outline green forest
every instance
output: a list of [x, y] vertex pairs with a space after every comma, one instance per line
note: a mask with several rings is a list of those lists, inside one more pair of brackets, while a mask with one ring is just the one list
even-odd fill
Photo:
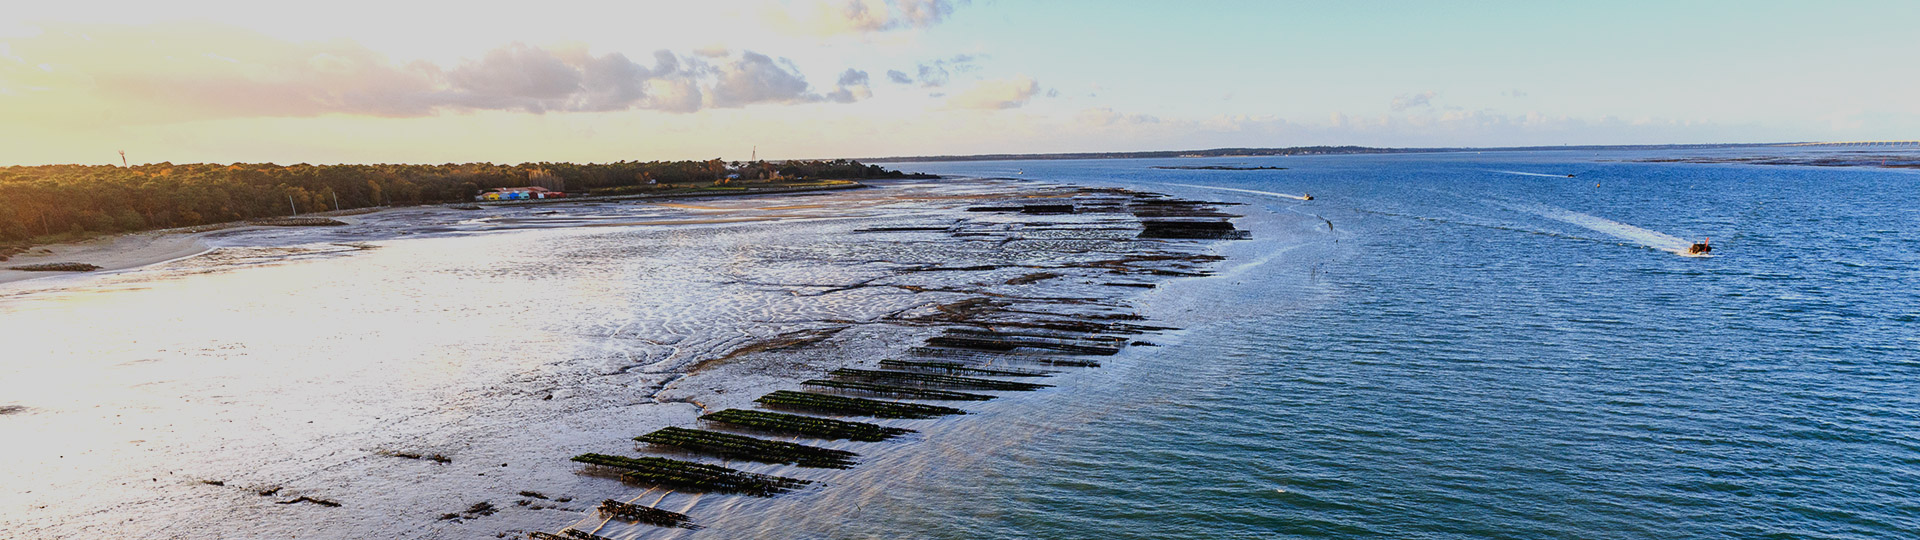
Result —
[[491, 188], [538, 186], [578, 195], [643, 193], [722, 184], [757, 184], [825, 179], [900, 178], [907, 174], [849, 160], [725, 162], [717, 159], [708, 161], [571, 163], [401, 165], [149, 164], [129, 167], [70, 165], [0, 167], [0, 244], [19, 245], [64, 241], [104, 234], [201, 225], [333, 210], [472, 201], [475, 195]]

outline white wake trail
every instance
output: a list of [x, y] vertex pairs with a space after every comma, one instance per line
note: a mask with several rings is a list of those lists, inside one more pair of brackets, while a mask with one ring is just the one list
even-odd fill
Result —
[[1544, 177], [1561, 178], [1568, 178], [1570, 175], [1558, 174], [1549, 174], [1526, 172], [1516, 171], [1490, 170], [1487, 172], [1493, 172], [1507, 174]]
[[1599, 217], [1538, 203], [1507, 204], [1514, 209], [1582, 227], [1600, 233], [1647, 247], [1689, 256], [1688, 249], [1691, 243], [1678, 237]]
[[1300, 200], [1311, 200], [1304, 196], [1254, 190], [1211, 186], [1173, 183], [1166, 183], [1162, 185], [1167, 185], [1217, 190], [1237, 192]]

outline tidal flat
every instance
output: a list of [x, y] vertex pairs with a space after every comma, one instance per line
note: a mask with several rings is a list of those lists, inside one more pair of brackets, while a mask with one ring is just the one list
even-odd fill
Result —
[[[1104, 359], [1170, 330], [1140, 319], [1128, 299], [1166, 279], [1207, 275], [1217, 261], [1206, 238], [1141, 238], [1142, 221], [1225, 222], [1219, 206], [1127, 190], [1068, 187], [1015, 179], [890, 180], [839, 192], [663, 202], [599, 202], [471, 210], [427, 206], [355, 216], [344, 227], [225, 230], [204, 236], [205, 254], [127, 271], [16, 282], [0, 288], [0, 335], [15, 351], [0, 369], [0, 437], [10, 441], [0, 495], [0, 529], [35, 538], [302, 537], [477, 538], [581, 531], [608, 538], [725, 537], [767, 526], [745, 517], [775, 506], [790, 514], [831, 491], [881, 489], [875, 477], [912, 477], [926, 439], [952, 423], [1005, 421], [967, 414], [890, 418], [865, 404], [834, 412], [816, 408], [820, 399], [764, 400], [776, 390], [967, 411], [979, 398], [1001, 401], [1046, 394]], [[762, 477], [791, 479], [778, 497], [760, 499], [578, 463], [587, 455], [660, 457]], [[857, 434], [846, 438], [780, 434], [699, 417], [728, 410], [758, 410], [837, 421], [833, 424], [733, 413], [724, 417]], [[1209, 238], [1233, 238], [1206, 225]]]

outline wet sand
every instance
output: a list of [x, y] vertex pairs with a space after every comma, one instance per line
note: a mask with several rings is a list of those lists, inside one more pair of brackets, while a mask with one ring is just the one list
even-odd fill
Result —
[[[576, 528], [611, 538], [779, 538], [780, 528], [755, 516], [802, 514], [825, 493], [855, 496], [924, 469], [927, 447], [911, 438], [879, 444], [802, 440], [862, 455], [854, 473], [670, 456], [815, 481], [820, 488], [770, 499], [656, 490], [586, 474], [567, 458], [579, 454], [662, 455], [630, 439], [662, 427], [712, 427], [694, 418], [723, 408], [755, 408], [755, 398], [846, 367], [875, 368], [882, 358], [912, 358], [934, 338], [977, 343], [981, 330], [1057, 327], [1136, 332], [1127, 299], [1155, 281], [1206, 274], [1205, 240], [1143, 240], [1127, 195], [1018, 181], [891, 181], [865, 191], [681, 201], [678, 206], [633, 202], [482, 209], [410, 208], [357, 216], [347, 227], [231, 229], [193, 237], [213, 252], [129, 272], [15, 285], [0, 292], [0, 339], [15, 341], [23, 362], [0, 364], [0, 439], [37, 441], [0, 454], [17, 465], [0, 478], [0, 528], [37, 538], [126, 537], [293, 537], [476, 538]], [[686, 513], [708, 528], [698, 532], [606, 521], [591, 506], [609, 497]], [[1001, 357], [956, 349], [939, 358], [1013, 366], [1048, 360], [1045, 354]], [[1019, 210], [1033, 200], [1080, 205], [1082, 213], [1043, 216]], [[933, 435], [959, 419], [878, 421]], [[1046, 395], [1004, 394], [978, 411]]]
[[76, 243], [39, 246], [0, 262], [0, 283], [5, 283], [75, 273], [11, 270], [7, 268], [18, 266], [53, 263], [85, 263], [101, 267], [97, 272], [109, 272], [135, 268], [193, 256], [211, 249], [203, 240], [210, 233], [146, 232], [107, 237]]

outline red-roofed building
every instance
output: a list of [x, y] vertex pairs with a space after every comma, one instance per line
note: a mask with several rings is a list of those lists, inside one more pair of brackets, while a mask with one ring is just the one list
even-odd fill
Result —
[[546, 188], [534, 186], [535, 187], [511, 187], [495, 188], [477, 196], [475, 200], [486, 201], [519, 200], [537, 199], [564, 198], [568, 195], [563, 192], [550, 190]]

